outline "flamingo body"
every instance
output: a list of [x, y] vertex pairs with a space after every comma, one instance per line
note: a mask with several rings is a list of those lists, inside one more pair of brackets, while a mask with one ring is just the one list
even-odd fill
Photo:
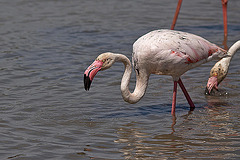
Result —
[[166, 30], [158, 30], [152, 31], [144, 35], [137, 40], [133, 45], [133, 52], [132, 59], [134, 68], [136, 72], [136, 85], [132, 94], [129, 90], [129, 83], [132, 71], [132, 67], [129, 59], [125, 56], [121, 54], [117, 54], [109, 52], [105, 53], [99, 55], [93, 63], [88, 67], [84, 73], [84, 81], [85, 89], [89, 90], [93, 78], [99, 70], [104, 70], [109, 68], [116, 62], [122, 62], [125, 67], [125, 71], [121, 83], [121, 89], [122, 95], [124, 100], [130, 103], [135, 103], [139, 101], [144, 95], [147, 87], [150, 74], [169, 75], [173, 77], [174, 85], [173, 93], [172, 110], [172, 114], [175, 114], [176, 97], [177, 89], [177, 83], [180, 86], [191, 108], [195, 107], [180, 78], [181, 75], [190, 69], [194, 68], [213, 59], [217, 58], [221, 58], [226, 55], [226, 51], [204, 39], [196, 35], [184, 32], [164, 29]]
[[171, 75], [176, 81], [184, 73], [188, 70], [196, 67], [203, 63], [207, 62], [217, 57], [222, 58], [227, 52], [214, 44], [196, 35], [184, 32], [179, 31], [167, 30], [156, 30], [146, 34], [138, 39], [133, 45], [133, 64], [136, 70], [140, 70], [143, 68], [147, 69], [149, 73], [153, 74], [164, 75]]

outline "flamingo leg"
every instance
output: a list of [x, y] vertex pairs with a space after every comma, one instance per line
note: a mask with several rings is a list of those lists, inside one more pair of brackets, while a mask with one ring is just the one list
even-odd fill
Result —
[[185, 87], [182, 82], [181, 78], [180, 77], [178, 81], [177, 81], [183, 92], [189, 104], [191, 109], [194, 109], [195, 107], [195, 106], [188, 93]]
[[171, 113], [174, 117], [175, 115], [176, 101], [177, 87], [177, 85], [178, 81], [174, 81], [173, 95], [172, 104], [172, 109]]
[[227, 6], [228, 0], [222, 0], [222, 5], [223, 13], [223, 17], [224, 31], [224, 39], [223, 43], [225, 51], [226, 50], [228, 50], [227, 41], [227, 37], [228, 33], [227, 28]]
[[180, 9], [181, 8], [182, 0], [179, 0], [178, 3], [175, 14], [173, 20], [171, 27], [171, 30], [174, 30], [175, 25], [177, 20]]
[[224, 30], [224, 36], [227, 36], [227, 6], [228, 0], [222, 0], [222, 6], [223, 12], [223, 16]]

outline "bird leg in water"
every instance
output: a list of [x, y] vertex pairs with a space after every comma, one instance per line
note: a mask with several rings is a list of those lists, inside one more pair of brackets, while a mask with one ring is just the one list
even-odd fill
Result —
[[178, 81], [174, 81], [174, 85], [173, 94], [172, 105], [172, 109], [171, 114], [174, 115], [175, 115], [176, 101], [177, 87], [177, 85]]
[[173, 97], [172, 102], [172, 110], [171, 114], [174, 115], [175, 115], [176, 101], [177, 87], [177, 85], [178, 83], [183, 92], [190, 106], [190, 109], [191, 111], [194, 110], [195, 106], [188, 93], [184, 85], [183, 84], [181, 78], [180, 80], [180, 77], [178, 81], [174, 81]]
[[177, 81], [183, 92], [189, 104], [191, 109], [194, 109], [195, 107], [195, 106], [188, 93], [184, 85], [183, 84], [181, 79], [179, 77], [179, 80]]

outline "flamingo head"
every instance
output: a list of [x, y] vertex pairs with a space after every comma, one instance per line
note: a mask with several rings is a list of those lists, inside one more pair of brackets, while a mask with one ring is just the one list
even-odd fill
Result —
[[219, 74], [215, 73], [210, 77], [209, 77], [206, 88], [206, 94], [209, 94], [209, 96], [213, 89], [219, 90], [218, 89], [218, 75]]
[[84, 82], [85, 90], [89, 90], [93, 79], [95, 75], [96, 75], [98, 71], [107, 69], [111, 67], [115, 61], [114, 54], [109, 52], [105, 53], [103, 53], [99, 55], [93, 63], [85, 70], [84, 75]]
[[211, 70], [210, 72], [210, 76], [208, 80], [206, 88], [205, 93], [209, 95], [215, 93], [215, 91], [218, 91], [218, 86], [224, 79], [227, 75], [228, 72], [229, 60], [228, 58], [224, 58], [217, 62]]

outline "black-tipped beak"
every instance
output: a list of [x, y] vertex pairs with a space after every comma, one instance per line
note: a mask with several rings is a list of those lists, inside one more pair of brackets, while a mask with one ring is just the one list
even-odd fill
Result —
[[218, 85], [217, 76], [211, 76], [208, 80], [205, 91], [205, 94], [211, 95], [211, 94], [214, 89], [218, 90]]
[[90, 89], [91, 83], [92, 82], [89, 77], [88, 75], [87, 77], [85, 73], [84, 76], [84, 86], [86, 91], [88, 91]]
[[85, 70], [84, 75], [84, 86], [86, 91], [88, 91], [90, 88], [91, 83], [94, 77], [101, 68], [103, 63], [104, 62], [96, 60]]
[[205, 91], [205, 95], [210, 95], [211, 91], [210, 92], [206, 86]]
[[210, 90], [206, 87], [205, 91], [205, 95], [212, 95], [210, 96], [218, 95], [216, 94], [220, 91], [218, 89], [214, 87], [214, 88], [211, 89], [211, 91], [208, 91]]

